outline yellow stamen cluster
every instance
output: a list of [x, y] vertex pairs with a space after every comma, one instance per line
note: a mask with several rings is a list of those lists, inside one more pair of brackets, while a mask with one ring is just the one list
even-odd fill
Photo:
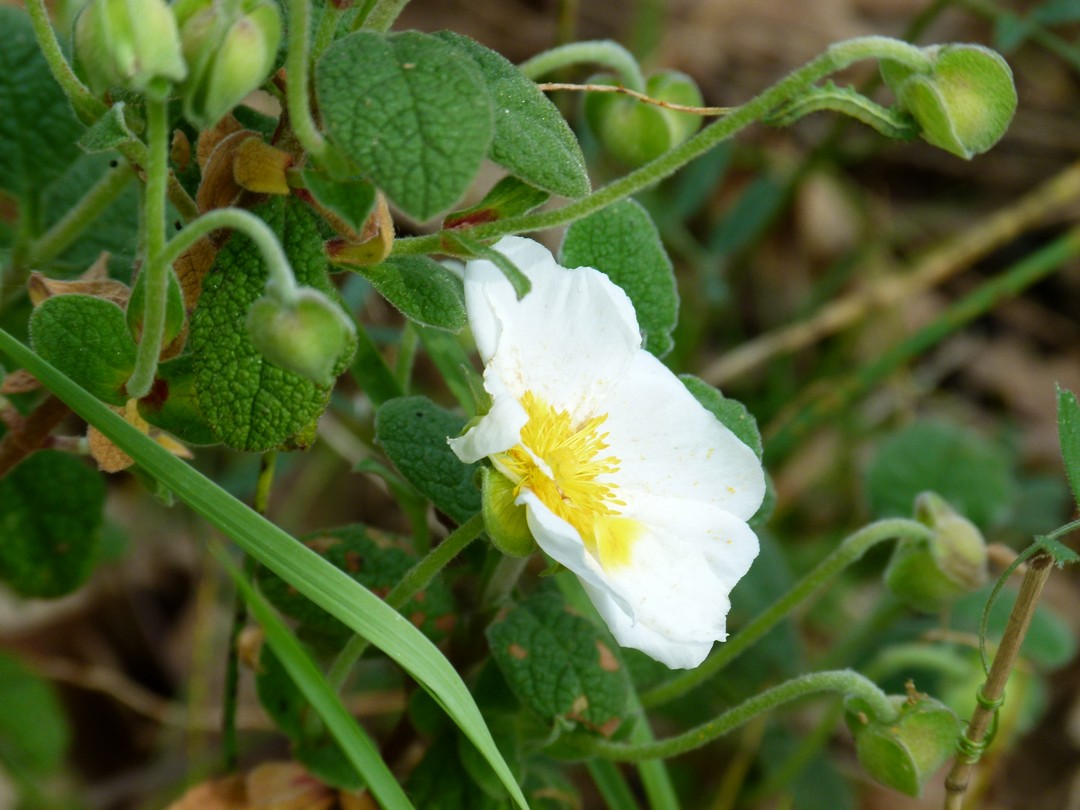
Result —
[[588, 551], [606, 568], [622, 566], [630, 562], [631, 548], [640, 528], [636, 521], [620, 517], [617, 508], [627, 504], [617, 498], [614, 485], [597, 480], [600, 476], [618, 473], [620, 461], [616, 456], [599, 457], [608, 446], [604, 440], [609, 435], [598, 431], [607, 418], [606, 414], [594, 417], [575, 427], [568, 411], [559, 411], [529, 391], [520, 399], [529, 419], [521, 431], [521, 443], [495, 458], [496, 466], [515, 483], [515, 496], [524, 488], [530, 490], [556, 515], [571, 525], [580, 535]]

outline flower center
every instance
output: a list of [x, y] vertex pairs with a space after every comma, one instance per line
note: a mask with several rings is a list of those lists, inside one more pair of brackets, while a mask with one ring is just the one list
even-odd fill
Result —
[[600, 476], [618, 474], [620, 461], [616, 456], [600, 456], [609, 446], [604, 440], [609, 434], [598, 432], [608, 415], [596, 416], [575, 427], [567, 411], [558, 411], [528, 390], [520, 400], [529, 419], [520, 432], [521, 444], [495, 457], [495, 465], [515, 483], [515, 496], [523, 488], [529, 489], [556, 515], [568, 523], [579, 533], [586, 548], [605, 569], [623, 566], [630, 562], [632, 546], [642, 529], [636, 521], [621, 517], [618, 508], [627, 504], [617, 498], [615, 484], [598, 480]]

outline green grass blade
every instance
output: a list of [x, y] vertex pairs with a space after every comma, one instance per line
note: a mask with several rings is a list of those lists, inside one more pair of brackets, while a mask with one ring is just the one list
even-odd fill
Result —
[[211, 549], [231, 577], [254, 617], [262, 627], [268, 644], [300, 691], [316, 711], [379, 803], [386, 810], [413, 810], [413, 806], [380, 755], [378, 749], [363, 729], [344, 707], [315, 664], [264, 597], [249, 583], [219, 545]]
[[0, 350], [29, 372], [76, 413], [100, 431], [198, 514], [202, 515], [248, 553], [318, 605], [390, 656], [432, 695], [488, 761], [518, 806], [528, 808], [525, 798], [497, 748], [473, 698], [452, 665], [421, 632], [372, 593], [265, 518], [257, 514], [152, 440], [7, 333], [0, 329]]

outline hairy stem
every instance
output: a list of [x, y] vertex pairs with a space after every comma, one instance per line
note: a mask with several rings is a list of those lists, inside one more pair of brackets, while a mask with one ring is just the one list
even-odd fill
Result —
[[618, 43], [611, 40], [598, 40], [566, 44], [541, 53], [520, 64], [519, 68], [527, 77], [534, 80], [565, 67], [582, 64], [597, 64], [612, 69], [617, 74], [623, 85], [635, 92], [642, 93], [645, 89], [645, 79], [637, 62], [631, 52]]
[[70, 246], [125, 189], [134, 176], [131, 166], [126, 161], [120, 163], [102, 176], [66, 214], [29, 246], [28, 264], [41, 265], [54, 259]]
[[149, 150], [143, 212], [144, 242], [144, 309], [141, 338], [137, 349], [135, 366], [127, 385], [127, 393], [134, 398], [145, 396], [150, 390], [156, 371], [164, 336], [169, 276], [172, 272], [171, 262], [164, 262], [166, 188], [168, 173], [168, 144], [169, 134], [167, 101], [146, 98], [147, 134]]
[[[749, 102], [733, 110], [731, 114], [714, 122], [686, 141], [636, 170], [583, 198], [559, 208], [500, 220], [457, 231], [475, 239], [493, 239], [507, 234], [533, 232], [562, 225], [584, 217], [655, 184], [767, 114], [820, 79], [863, 59], [873, 58], [893, 60], [918, 69], [929, 69], [929, 59], [919, 48], [896, 39], [872, 36], [844, 41], [830, 46], [822, 55], [793, 72]], [[432, 235], [394, 240], [393, 255], [441, 252], [450, 232], [442, 231]]]
[[378, 0], [373, 8], [364, 21], [364, 28], [375, 31], [388, 31], [410, 0]]
[[[321, 164], [325, 161], [328, 150], [326, 140], [316, 127], [312, 116], [309, 91], [310, 0], [289, 0], [289, 16], [288, 49], [286, 60], [287, 83], [286, 90], [286, 103], [291, 127], [301, 145], [316, 162]], [[324, 14], [333, 13], [327, 9]]]
[[[386, 603], [395, 609], [400, 609], [417, 593], [426, 587], [437, 574], [465, 548], [484, 531], [484, 522], [482, 514], [478, 513], [461, 525], [444, 540], [411, 568], [385, 598]], [[327, 679], [334, 691], [341, 691], [354, 665], [368, 646], [368, 640], [356, 634], [347, 642], [328, 672]]]
[[800, 604], [833, 580], [837, 574], [859, 559], [874, 545], [895, 538], [929, 539], [934, 535], [930, 529], [917, 521], [897, 518], [882, 520], [868, 525], [845, 538], [836, 549], [807, 574], [789, 591], [747, 625], [732, 639], [726, 642], [698, 668], [690, 670], [647, 692], [641, 697], [645, 707], [654, 707], [679, 697], [711, 678], [763, 636]]
[[806, 674], [771, 688], [722, 713], [717, 717], [682, 734], [645, 744], [621, 743], [594, 738], [583, 739], [580, 746], [584, 752], [592, 756], [620, 761], [635, 761], [672, 757], [698, 748], [740, 727], [755, 717], [806, 695], [829, 692], [861, 698], [867, 703], [876, 720], [887, 723], [895, 719], [897, 712], [886, 694], [875, 684], [864, 676], [851, 670], [838, 670]]

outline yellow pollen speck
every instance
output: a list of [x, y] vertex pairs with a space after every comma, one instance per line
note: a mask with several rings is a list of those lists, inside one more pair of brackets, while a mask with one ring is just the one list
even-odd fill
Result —
[[604, 440], [609, 434], [598, 432], [608, 415], [596, 416], [575, 427], [567, 411], [558, 411], [528, 390], [520, 401], [529, 419], [520, 432], [521, 443], [493, 459], [498, 468], [515, 482], [515, 496], [524, 488], [529, 489], [556, 515], [571, 525], [580, 535], [587, 549], [606, 570], [630, 563], [633, 543], [641, 533], [641, 525], [633, 520], [621, 517], [617, 507], [627, 505], [618, 498], [613, 484], [597, 480], [600, 476], [618, 473], [621, 462], [617, 457], [600, 455], [608, 446]]
[[735, 494], [737, 490], [733, 487], [729, 486], [728, 485], [727, 490], [730, 494]]

